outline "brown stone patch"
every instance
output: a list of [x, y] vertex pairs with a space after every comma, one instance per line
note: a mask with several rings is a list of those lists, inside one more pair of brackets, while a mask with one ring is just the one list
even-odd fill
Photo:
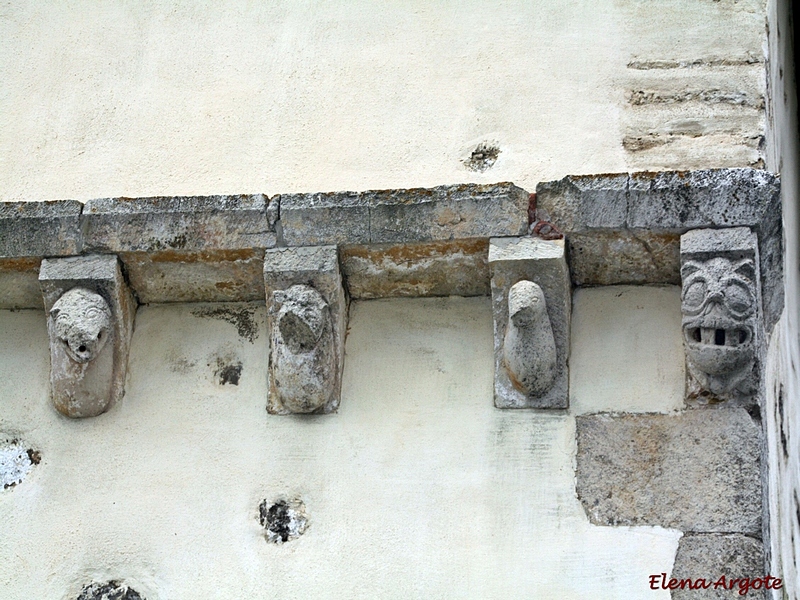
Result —
[[24, 257], [22, 258], [0, 258], [0, 271], [11, 272], [38, 272], [42, 259], [41, 257]]
[[351, 297], [357, 298], [445, 296], [450, 295], [472, 296], [489, 294], [488, 251], [488, 238], [440, 241], [412, 244], [395, 244], [368, 246], [345, 246], [341, 252], [342, 267]]

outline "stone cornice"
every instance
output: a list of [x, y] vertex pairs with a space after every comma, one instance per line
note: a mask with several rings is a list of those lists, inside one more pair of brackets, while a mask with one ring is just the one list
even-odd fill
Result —
[[489, 294], [488, 238], [526, 235], [532, 220], [544, 219], [567, 236], [567, 258], [574, 285], [679, 283], [679, 235], [692, 228], [752, 226], [759, 238], [766, 323], [775, 319], [782, 305], [779, 177], [761, 170], [744, 168], [695, 171], [574, 176], [538, 185], [535, 198], [511, 183], [455, 185], [424, 189], [305, 194], [217, 196], [97, 199], [84, 203], [70, 201], [0, 203], [0, 308], [43, 306], [35, 277], [42, 258], [102, 253], [118, 254], [132, 289], [140, 302], [261, 300], [265, 297], [262, 273], [264, 252], [269, 248], [338, 244], [345, 285], [353, 298]]

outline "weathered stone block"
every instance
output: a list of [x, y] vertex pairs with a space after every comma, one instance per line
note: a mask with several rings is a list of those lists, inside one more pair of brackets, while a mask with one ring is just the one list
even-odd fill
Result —
[[340, 400], [348, 306], [342, 283], [336, 246], [271, 249], [266, 252], [264, 260], [264, 278], [268, 310], [268, 326], [270, 333], [270, 379], [268, 411], [274, 414], [321, 412], [328, 413], [337, 410]]
[[180, 252], [174, 251], [121, 253], [120, 258], [124, 265], [131, 286], [141, 303], [194, 302], [223, 302], [264, 300], [263, 249], [242, 249], [193, 252]]
[[129, 348], [136, 308], [136, 303], [125, 282], [116, 256], [102, 255], [42, 260], [39, 278], [47, 317], [51, 359], [51, 398], [56, 410], [69, 417], [95, 417], [107, 410], [123, 396]]
[[[548, 241], [526, 237], [522, 238], [494, 238], [490, 240], [489, 256], [494, 324], [495, 373], [494, 382], [495, 405], [499, 408], [566, 408], [568, 404], [568, 365], [571, 294], [569, 274], [565, 258], [563, 240]], [[535, 288], [527, 284], [525, 288], [513, 287], [523, 281], [535, 284]]]
[[268, 542], [280, 545], [299, 537], [305, 532], [308, 522], [305, 504], [297, 498], [287, 500], [282, 498], [274, 502], [269, 502], [265, 499], [259, 504], [259, 522], [265, 530], [265, 537]]
[[31, 471], [34, 465], [38, 465], [41, 461], [41, 456], [40, 452], [31, 448], [26, 448], [17, 440], [5, 440], [0, 443], [0, 490], [8, 489], [22, 483]]
[[194, 197], [171, 197], [98, 199], [87, 202], [82, 217], [85, 234], [85, 250], [97, 252], [135, 252], [229, 250], [275, 247], [276, 235], [267, 218], [267, 199], [263, 194], [251, 195]]
[[656, 525], [691, 532], [707, 532], [761, 534], [760, 428], [743, 408], [691, 409], [676, 415], [589, 415], [576, 417], [577, 435], [577, 494], [591, 522], [598, 525]]
[[682, 329], [689, 377], [689, 398], [710, 394], [716, 400], [745, 399], [755, 394], [758, 378], [757, 351], [760, 338], [760, 303], [758, 261], [758, 248], [756, 236], [749, 228], [701, 229], [689, 231], [681, 237], [682, 313]]
[[[690, 589], [688, 584], [673, 590], [671, 594], [674, 600], [707, 600], [740, 598], [742, 597], [764, 599], [768, 597], [763, 582], [751, 587], [756, 579], [764, 579], [765, 573], [763, 542], [741, 534], [691, 534], [681, 537], [672, 571], [668, 579], [686, 580], [690, 578], [696, 589]], [[748, 584], [732, 581], [736, 579], [750, 579]], [[776, 582], [774, 577], [769, 581], [770, 587]], [[698, 579], [705, 580], [698, 584]], [[743, 595], [742, 588], [747, 588]], [[724, 576], [724, 581], [719, 578]]]
[[280, 220], [286, 244], [292, 246], [335, 244], [357, 245], [361, 244], [414, 243], [499, 236], [524, 235], [527, 225], [528, 193], [509, 182], [490, 185], [469, 184], [437, 187], [429, 189], [406, 189], [379, 191], [284, 195], [280, 196]]
[[73, 255], [81, 251], [82, 245], [80, 225], [80, 218], [83, 204], [72, 199], [62, 201], [30, 202], [12, 202], [0, 203], [0, 262], [5, 258], [59, 256]]
[[368, 193], [370, 204], [370, 242], [375, 243], [420, 242], [486, 237], [515, 236], [525, 235], [528, 223], [527, 212], [530, 194], [509, 182], [490, 185], [468, 184], [436, 187], [431, 189], [415, 189]]
[[569, 263], [572, 280], [575, 286], [661, 283], [678, 284], [680, 280], [679, 234], [636, 230], [594, 230], [590, 232], [574, 233], [567, 236]]
[[755, 226], [761, 222], [765, 210], [774, 196], [780, 194], [779, 181], [775, 175], [763, 170], [746, 168], [732, 168], [679, 172], [635, 173], [630, 176], [627, 226], [631, 228], [664, 229], [683, 229], [706, 227]]
[[365, 244], [370, 242], [370, 231], [369, 198], [368, 193], [342, 192], [343, 193], [286, 194], [277, 197], [280, 204], [280, 221], [285, 243], [290, 246], [316, 246], [328, 244]]
[[537, 185], [536, 193], [537, 209], [546, 211], [551, 219], [563, 233], [570, 233], [599, 228], [619, 229], [626, 226], [627, 218], [629, 177], [627, 173], [622, 174], [579, 176], [568, 176], [558, 181], [544, 182]]
[[469, 239], [465, 240], [443, 241], [415, 244], [383, 244], [367, 246], [348, 246], [341, 248], [342, 269], [350, 296], [355, 299], [369, 299], [389, 297], [460, 296], [488, 295], [490, 290], [487, 258], [489, 244], [487, 239]]

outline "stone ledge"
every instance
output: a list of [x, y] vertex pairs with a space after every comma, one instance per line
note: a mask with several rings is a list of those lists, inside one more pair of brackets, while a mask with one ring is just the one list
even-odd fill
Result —
[[45, 257], [68, 256], [78, 254], [82, 249], [80, 222], [82, 203], [72, 200], [29, 202], [18, 202], [0, 203], [0, 258]]
[[733, 168], [678, 172], [643, 172], [628, 174], [569, 176], [557, 181], [539, 183], [537, 187], [537, 208], [547, 211], [551, 219], [565, 234], [601, 229], [639, 229], [683, 232], [692, 228], [743, 226], [759, 227], [780, 192], [779, 177], [766, 171], [748, 168]]
[[[84, 205], [76, 201], [0, 203], [0, 308], [41, 307], [35, 280], [41, 258], [89, 253], [116, 253], [123, 262], [135, 291], [142, 302], [251, 300], [263, 294], [260, 273], [264, 251], [275, 246], [340, 245], [343, 275], [354, 297], [488, 294], [487, 250], [489, 237], [524, 237], [528, 227], [529, 194], [511, 183], [450, 185], [427, 189], [280, 195], [269, 200], [265, 195], [96, 199]], [[538, 185], [539, 212], [565, 232], [572, 283], [579, 285], [679, 283], [679, 235], [693, 227], [752, 226], [759, 237], [765, 326], [768, 330], [782, 308], [780, 199], [777, 176], [754, 169], [724, 169], [704, 171], [572, 176]]]
[[428, 189], [419, 188], [412, 189], [316, 194], [296, 194], [280, 196], [280, 218], [285, 243], [290, 246], [333, 244], [349, 244], [353, 245], [422, 242], [524, 235], [527, 227], [528, 193], [511, 183], [488, 184], [469, 184], [442, 186]]
[[128, 198], [89, 200], [83, 208], [82, 221], [84, 232], [83, 247], [88, 252], [138, 252], [226, 250], [274, 247], [277, 241], [274, 227], [270, 227], [267, 218], [268, 199], [262, 194], [232, 196]]

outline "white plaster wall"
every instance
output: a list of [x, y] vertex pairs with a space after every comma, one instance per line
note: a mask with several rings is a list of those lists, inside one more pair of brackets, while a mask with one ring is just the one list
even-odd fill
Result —
[[[197, 316], [197, 305], [145, 306], [137, 312], [127, 392], [123, 402], [98, 419], [70, 420], [58, 415], [47, 402], [48, 348], [42, 311], [0, 312], [0, 431], [40, 450], [43, 460], [20, 485], [0, 492], [0, 597], [10, 600], [72, 600], [88, 579], [127, 579], [150, 600], [187, 600], [197, 598], [496, 598], [595, 600], [670, 597], [647, 587], [649, 574], [670, 572], [680, 533], [659, 528], [597, 527], [589, 524], [574, 491], [574, 415], [495, 409], [492, 405], [492, 324], [489, 298], [363, 301], [352, 304], [342, 403], [338, 414], [312, 417], [277, 417], [265, 413], [267, 341], [263, 306], [255, 310], [260, 335], [251, 343], [224, 321]], [[280, 546], [267, 544], [256, 520], [259, 501], [283, 495], [305, 501], [311, 526], [301, 538]], [[239, 386], [219, 386], [213, 372], [219, 360], [244, 364]], [[639, 300], [652, 317], [673, 303], [644, 294]], [[576, 321], [598, 307], [589, 295], [576, 305]], [[636, 318], [619, 325], [638, 335], [643, 322]], [[630, 372], [614, 371], [607, 377], [623, 381]], [[573, 344], [589, 342], [577, 332]]]
[[[581, 0], [576, 2], [511, 0], [373, 1], [284, 0], [276, 2], [100, 1], [46, 2], [23, 0], [0, 5], [0, 200], [87, 199], [92, 197], [382, 189], [474, 181], [512, 181], [532, 191], [537, 182], [574, 174], [624, 171], [628, 169], [701, 168], [758, 164], [763, 123], [765, 0]], [[462, 162], [480, 142], [495, 142], [501, 150], [497, 163], [483, 174], [466, 170]], [[641, 104], [630, 103], [634, 92], [644, 93]]]
[[574, 291], [570, 363], [570, 410], [577, 414], [603, 412], [670, 412], [684, 408], [685, 376], [684, 348], [681, 335], [680, 286], [603, 286], [594, 288], [579, 288]]

